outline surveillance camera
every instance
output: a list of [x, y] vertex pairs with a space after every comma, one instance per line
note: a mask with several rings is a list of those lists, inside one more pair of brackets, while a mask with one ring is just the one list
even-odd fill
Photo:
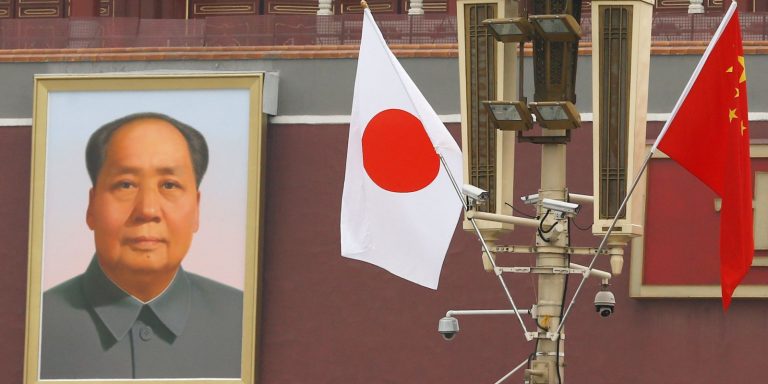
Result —
[[489, 192], [475, 186], [468, 184], [464, 184], [462, 188], [462, 193], [467, 197], [471, 199], [479, 202], [486, 201], [489, 197]]
[[537, 204], [539, 201], [539, 194], [530, 194], [532, 195], [523, 196], [519, 197], [524, 204], [529, 205]]
[[612, 292], [608, 291], [606, 287], [603, 287], [603, 289], [597, 292], [594, 301], [594, 303], [597, 313], [598, 311], [601, 317], [608, 317], [614, 312], [615, 304], [615, 298]]
[[542, 201], [542, 206], [547, 209], [553, 210], [563, 215], [568, 216], [574, 216], [578, 213], [580, 209], [580, 205], [578, 204], [561, 201], [552, 199], [544, 198]]
[[448, 341], [452, 340], [459, 331], [459, 327], [458, 320], [453, 317], [443, 317], [439, 322], [438, 328], [438, 332], [440, 333], [444, 340]]

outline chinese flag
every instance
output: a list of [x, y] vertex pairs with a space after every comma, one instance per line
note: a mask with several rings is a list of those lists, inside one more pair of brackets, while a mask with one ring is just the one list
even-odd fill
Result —
[[719, 27], [665, 127], [657, 140], [656, 146], [703, 182], [722, 198], [720, 230], [720, 247], [722, 302], [724, 310], [728, 309], [734, 291], [750, 268], [754, 252], [753, 229], [752, 187], [749, 146], [748, 111], [745, 63], [738, 14], [734, 1]]

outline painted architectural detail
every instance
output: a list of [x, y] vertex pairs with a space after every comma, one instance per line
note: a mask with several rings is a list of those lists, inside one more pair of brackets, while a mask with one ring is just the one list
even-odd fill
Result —
[[704, 11], [703, 0], [690, 0], [690, 4], [688, 8], [688, 12], [689, 14], [698, 13], [704, 13]]
[[317, 15], [320, 16], [324, 16], [333, 15], [332, 6], [332, 0], [318, 0], [318, 6]]
[[423, 15], [424, 13], [423, 4], [423, 0], [411, 0], [410, 3], [410, 7], [408, 10], [408, 15]]

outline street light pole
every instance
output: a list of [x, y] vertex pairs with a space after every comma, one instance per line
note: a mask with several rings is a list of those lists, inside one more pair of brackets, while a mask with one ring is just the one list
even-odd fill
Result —
[[[562, 316], [564, 292], [568, 274], [540, 274], [538, 278], [537, 325], [540, 337], [537, 341], [536, 355], [532, 362], [530, 370], [526, 372], [530, 382], [551, 384], [562, 383], [564, 379], [564, 341], [562, 336], [565, 332], [560, 329], [560, 336], [553, 340], [546, 335], [557, 330]], [[542, 144], [540, 198], [548, 198], [563, 201], [567, 201], [567, 193], [565, 188], [566, 174], [566, 144]], [[545, 233], [536, 234], [536, 245], [549, 252], [538, 252], [536, 259], [537, 267], [569, 268], [569, 261], [566, 252], [570, 235], [567, 230], [556, 238], [547, 238]], [[539, 217], [547, 216], [540, 227], [549, 228], [557, 222], [553, 214], [547, 215], [540, 206]]]
[[[515, 313], [520, 314], [502, 278], [502, 273], [536, 273], [538, 298], [530, 314], [536, 321], [536, 332], [530, 332], [519, 317], [527, 341], [535, 340], [535, 351], [529, 359], [525, 374], [526, 384], [561, 384], [565, 382], [563, 325], [587, 276], [595, 275], [594, 262], [599, 255], [609, 256], [613, 275], [622, 272], [623, 248], [629, 240], [642, 234], [643, 194], [630, 196], [635, 187], [644, 190], [644, 180], [635, 177], [644, 150], [651, 19], [653, 0], [592, 0], [593, 154], [594, 197], [581, 196], [579, 202], [593, 203], [594, 217], [593, 234], [604, 237], [598, 249], [573, 247], [570, 242], [568, 220], [579, 212], [579, 206], [568, 201], [580, 195], [569, 194], [566, 185], [566, 145], [571, 139], [570, 130], [582, 125], [576, 106], [575, 80], [581, 29], [581, 0], [459, 0], [459, 42], [462, 103], [462, 132], [467, 166], [465, 174], [474, 176], [464, 181], [487, 189], [491, 196], [485, 212], [468, 210], [465, 217], [482, 241], [487, 271], [494, 272], [506, 290]], [[523, 202], [537, 205], [537, 219], [522, 219], [505, 212], [511, 188], [499, 188], [511, 184], [514, 154], [511, 143], [512, 133], [518, 142], [541, 145], [541, 184], [537, 194], [524, 196]], [[538, 225], [535, 246], [495, 246], [486, 235], [495, 235], [502, 228], [499, 224]], [[494, 260], [491, 249], [501, 252], [536, 253], [536, 267], [499, 267]], [[529, 103], [523, 92], [524, 43], [532, 40], [534, 102]], [[509, 99], [515, 66], [496, 59], [515, 56], [510, 46], [488, 44], [491, 37], [500, 43], [518, 43], [520, 50], [517, 77], [518, 97]], [[568, 285], [568, 273], [582, 273], [583, 277], [566, 310], [564, 306]], [[614, 299], [607, 287], [611, 274], [599, 270], [602, 281], [601, 298], [612, 311]], [[591, 254], [593, 258], [588, 267], [572, 268], [569, 254]], [[501, 383], [521, 368], [521, 363], [496, 383]], [[540, 129], [533, 129], [532, 112]], [[515, 18], [512, 9], [519, 10]], [[485, 227], [479, 229], [476, 220]]]
[[[568, 275], [556, 273], [538, 274], [537, 325], [539, 333], [536, 343], [536, 354], [525, 374], [530, 384], [563, 384], [565, 379], [564, 364], [564, 331], [560, 324], [563, 311]], [[578, 38], [570, 41], [554, 41], [538, 35], [533, 41], [534, 96], [535, 102], [558, 101], [567, 101], [575, 103], [575, 84]], [[565, 137], [565, 140], [538, 140], [541, 146], [541, 184], [539, 192], [540, 202], [545, 198], [568, 202], [568, 193], [566, 187], [566, 144], [571, 136], [563, 129], [542, 129], [542, 136]], [[570, 235], [567, 224], [563, 233], [556, 237], [547, 235], [546, 231], [557, 223], [558, 219], [545, 211], [542, 205], [538, 203], [538, 216], [544, 219], [536, 236], [536, 244], [539, 250], [536, 259], [536, 267], [568, 268], [570, 262], [567, 248], [570, 244]], [[530, 16], [559, 14], [572, 16], [579, 22], [581, 10], [580, 0], [553, 1], [534, 1], [527, 9]], [[538, 121], [546, 128], [546, 121]]]

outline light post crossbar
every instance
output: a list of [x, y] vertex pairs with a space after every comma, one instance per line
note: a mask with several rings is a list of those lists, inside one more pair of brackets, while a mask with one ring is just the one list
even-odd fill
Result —
[[605, 246], [610, 235], [611, 235], [620, 216], [624, 210], [631, 196], [636, 188], [654, 153], [654, 149], [652, 148], [647, 155], [627, 194], [621, 204], [615, 215], [615, 216], [602, 239], [595, 254], [591, 260], [573, 296], [571, 301], [566, 310], [557, 329], [554, 333], [558, 335], [563, 326], [571, 309], [575, 303], [577, 297], [587, 278], [592, 271], [597, 258], [601, 253]]
[[[522, 318], [514, 300], [506, 283], [503, 279], [501, 274], [497, 273], [496, 274], [508, 299], [516, 313], [516, 315], [523, 330], [526, 340], [532, 340]], [[436, 147], [436, 152], [440, 158], [443, 168], [446, 172], [464, 208], [465, 212], [469, 209], [460, 188], [455, 179], [443, 156], [438, 152]], [[486, 256], [495, 270], [497, 267], [491, 252], [473, 218], [468, 218], [483, 247]]]

